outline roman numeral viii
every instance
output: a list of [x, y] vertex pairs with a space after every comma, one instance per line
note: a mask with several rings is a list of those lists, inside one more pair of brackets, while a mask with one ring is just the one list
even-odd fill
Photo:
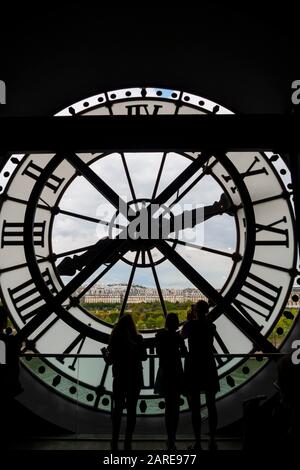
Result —
[[[4, 220], [2, 228], [1, 239], [1, 248], [9, 245], [13, 246], [24, 245], [24, 223], [12, 222], [8, 222]], [[44, 247], [45, 235], [45, 229], [46, 221], [34, 223], [33, 232], [33, 238], [35, 246], [40, 246]]]
[[250, 273], [247, 277], [237, 297], [233, 303], [248, 320], [256, 326], [259, 325], [255, 319], [258, 316], [265, 321], [268, 321], [276, 305], [282, 290], [282, 287], [277, 287], [262, 278]]
[[[12, 302], [17, 312], [25, 324], [27, 320], [31, 318], [36, 315], [36, 310], [42, 306], [45, 302], [41, 296], [33, 280], [30, 279], [21, 284], [14, 288], [9, 288], [8, 291]], [[52, 280], [48, 268], [42, 274], [43, 278], [51, 293], [56, 293], [57, 291]]]

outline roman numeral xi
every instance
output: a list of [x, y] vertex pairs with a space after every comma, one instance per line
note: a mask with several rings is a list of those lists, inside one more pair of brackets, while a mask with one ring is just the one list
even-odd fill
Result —
[[[35, 180], [38, 180], [43, 170], [44, 169], [40, 167], [32, 161], [31, 160], [22, 173], [24, 175], [26, 175]], [[64, 178], [60, 178], [56, 175], [52, 174], [49, 178], [45, 184], [45, 186], [49, 188], [55, 193], [57, 192], [64, 180]]]

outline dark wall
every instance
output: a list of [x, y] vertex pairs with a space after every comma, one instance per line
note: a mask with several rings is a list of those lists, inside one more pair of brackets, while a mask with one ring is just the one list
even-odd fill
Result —
[[0, 115], [49, 115], [77, 100], [102, 91], [129, 86], [152, 85], [181, 89], [202, 94], [242, 113], [285, 112], [290, 108], [290, 82], [297, 78], [298, 59], [297, 54], [297, 23], [296, 12], [290, 7], [284, 11], [273, 4], [269, 11], [250, 9], [245, 2], [240, 2], [240, 8], [213, 6], [198, 8], [160, 8], [154, 5], [137, 9], [129, 8], [106, 8], [92, 6], [94, 2], [73, 2], [66, 2], [61, 6], [39, 2], [39, 7], [19, 6], [18, 2], [2, 17], [0, 79], [5, 80], [7, 88], [7, 105], [0, 105]]
[[[10, 11], [1, 9], [0, 52], [0, 79], [5, 80], [7, 89], [7, 105], [0, 105], [0, 115], [15, 116], [49, 115], [78, 100], [103, 91], [125, 87], [152, 85], [180, 89], [201, 94], [237, 111], [245, 113], [288, 112], [290, 108], [290, 86], [292, 81], [300, 78], [298, 62], [297, 17], [291, 6], [284, 11], [272, 2], [272, 10], [249, 9], [246, 2], [240, 2], [240, 8], [229, 11], [227, 6], [214, 6], [199, 8], [160, 8], [149, 3], [139, 9], [127, 8], [107, 8], [91, 6], [96, 2], [84, 1], [80, 6], [75, 2], [66, 2], [61, 6], [39, 2], [37, 7], [30, 6], [29, 1], [22, 7], [18, 1], [11, 5]], [[43, 428], [38, 417], [31, 424], [35, 431]], [[18, 409], [18, 418], [27, 421], [28, 412]], [[54, 432], [46, 426], [46, 432]]]

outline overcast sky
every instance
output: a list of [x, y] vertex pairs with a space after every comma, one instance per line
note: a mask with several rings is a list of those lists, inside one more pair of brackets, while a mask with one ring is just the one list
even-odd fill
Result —
[[[67, 216], [61, 214], [56, 216], [53, 228], [53, 249], [57, 253], [92, 244], [108, 234], [106, 227], [102, 225]], [[96, 191], [84, 177], [77, 177], [67, 190], [60, 203], [59, 208], [110, 221], [116, 211], [107, 200]], [[180, 232], [180, 238], [201, 245], [227, 251], [233, 252], [236, 240], [234, 218], [226, 215], [218, 215], [204, 223], [198, 225], [196, 230], [187, 230]], [[162, 153], [130, 154], [125, 155], [136, 197], [141, 198], [151, 198], [162, 157]], [[177, 250], [202, 275], [218, 289], [222, 286], [232, 266], [231, 259], [190, 247], [178, 246]], [[113, 154], [100, 160], [92, 165], [93, 170], [105, 181], [125, 200], [130, 201], [132, 196], [120, 154]], [[202, 205], [210, 205], [219, 200], [222, 193], [221, 189], [212, 177], [206, 176], [182, 199], [174, 212], [179, 213], [185, 210]], [[181, 155], [171, 153], [167, 155], [157, 194], [158, 194], [188, 166], [190, 160]], [[161, 287], [175, 287], [180, 288], [192, 286], [170, 262], [165, 261], [157, 266]], [[120, 261], [100, 281], [104, 283], [127, 283], [131, 268], [128, 264]], [[152, 270], [148, 268], [140, 268], [136, 270], [133, 283], [151, 287], [155, 286]], [[152, 255], [154, 260], [160, 259], [161, 255], [154, 248]], [[128, 259], [134, 259], [135, 252], [126, 255]], [[119, 217], [118, 222], [121, 223], [125, 220]]]

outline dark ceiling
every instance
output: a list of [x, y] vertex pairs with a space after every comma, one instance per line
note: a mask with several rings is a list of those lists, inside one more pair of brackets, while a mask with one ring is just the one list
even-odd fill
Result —
[[199, 8], [174, 8], [144, 7], [139, 9], [88, 7], [94, 3], [86, 1], [79, 6], [76, 2], [65, 3], [59, 7], [40, 2], [38, 8], [21, 7], [16, 3], [14, 8], [2, 17], [1, 48], [0, 79], [5, 80], [7, 89], [7, 105], [0, 105], [0, 115], [21, 116], [50, 115], [75, 101], [102, 91], [130, 86], [151, 85], [174, 88], [198, 93], [242, 113], [289, 112], [290, 106], [291, 82], [300, 77], [297, 70], [296, 12], [272, 6], [272, 12], [246, 8], [248, 3], [242, 2], [240, 8], [229, 11], [226, 6], [214, 6]]

